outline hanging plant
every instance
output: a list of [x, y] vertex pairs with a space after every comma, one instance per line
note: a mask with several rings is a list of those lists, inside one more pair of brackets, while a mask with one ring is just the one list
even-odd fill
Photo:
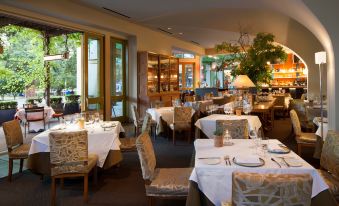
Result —
[[248, 33], [240, 32], [240, 36], [238, 40], [234, 43], [224, 42], [215, 46], [216, 50], [219, 52], [223, 52], [228, 53], [227, 58], [221, 59], [223, 61], [221, 65], [232, 65], [232, 69], [231, 73], [233, 76], [242, 75], [247, 75], [258, 87], [260, 83], [269, 84], [272, 79], [272, 71], [270, 67], [266, 62], [286, 61], [287, 55], [281, 46], [274, 44], [274, 35], [270, 33], [258, 33], [251, 43]]

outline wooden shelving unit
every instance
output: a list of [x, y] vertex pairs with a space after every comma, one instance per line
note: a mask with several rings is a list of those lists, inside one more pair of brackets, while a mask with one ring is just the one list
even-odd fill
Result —
[[179, 59], [169, 56], [157, 54], [149, 52], [138, 52], [138, 107], [140, 115], [144, 115], [147, 108], [150, 108], [151, 102], [158, 101], [163, 101], [165, 106], [171, 106], [173, 100], [179, 98], [180, 94], [179, 89]]

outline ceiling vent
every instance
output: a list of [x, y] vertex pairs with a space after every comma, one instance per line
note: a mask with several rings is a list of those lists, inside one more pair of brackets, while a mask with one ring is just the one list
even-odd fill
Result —
[[164, 29], [159, 28], [157, 29], [168, 34], [172, 35], [174, 34]]
[[108, 11], [115, 14], [116, 15], [126, 18], [130, 19], [131, 17], [121, 13], [105, 7], [101, 7], [104, 9], [107, 11]]
[[200, 45], [198, 42], [191, 40], [191, 42], [195, 44]]

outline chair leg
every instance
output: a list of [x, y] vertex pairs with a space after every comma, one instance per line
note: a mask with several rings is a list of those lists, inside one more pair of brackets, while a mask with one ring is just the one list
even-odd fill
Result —
[[23, 165], [24, 159], [20, 159], [20, 167], [19, 172], [22, 173]]
[[9, 158], [9, 164], [8, 175], [8, 179], [10, 183], [12, 179], [13, 162], [13, 159], [11, 158]]
[[55, 179], [56, 178], [52, 177], [51, 188], [51, 205], [53, 206], [55, 205], [56, 197], [56, 186]]
[[191, 141], [191, 130], [188, 130], [188, 143], [192, 142]]
[[64, 189], [64, 178], [60, 178], [60, 185], [61, 189]]
[[154, 202], [154, 198], [152, 196], [148, 196], [148, 206], [153, 206]]
[[175, 138], [175, 130], [171, 131], [173, 132], [172, 135], [173, 146], [174, 145], [176, 145]]
[[134, 125], [135, 129], [135, 137], [137, 137], [137, 127], [135, 126]]
[[88, 203], [86, 202], [88, 202], [88, 174], [85, 174], [84, 177], [84, 195], [83, 193], [84, 202]]

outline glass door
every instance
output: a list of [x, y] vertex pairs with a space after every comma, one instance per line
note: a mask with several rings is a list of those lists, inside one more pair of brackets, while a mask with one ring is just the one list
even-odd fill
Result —
[[111, 105], [111, 118], [123, 121], [126, 119], [126, 80], [126, 56], [127, 58], [126, 51], [126, 41], [111, 38]]
[[193, 90], [194, 77], [194, 73], [195, 63], [180, 63], [179, 66], [179, 86], [180, 90]]
[[83, 98], [82, 111], [99, 111], [103, 113], [104, 107], [104, 73], [103, 50], [103, 36], [96, 35], [84, 33], [84, 38], [84, 72], [84, 83]]

